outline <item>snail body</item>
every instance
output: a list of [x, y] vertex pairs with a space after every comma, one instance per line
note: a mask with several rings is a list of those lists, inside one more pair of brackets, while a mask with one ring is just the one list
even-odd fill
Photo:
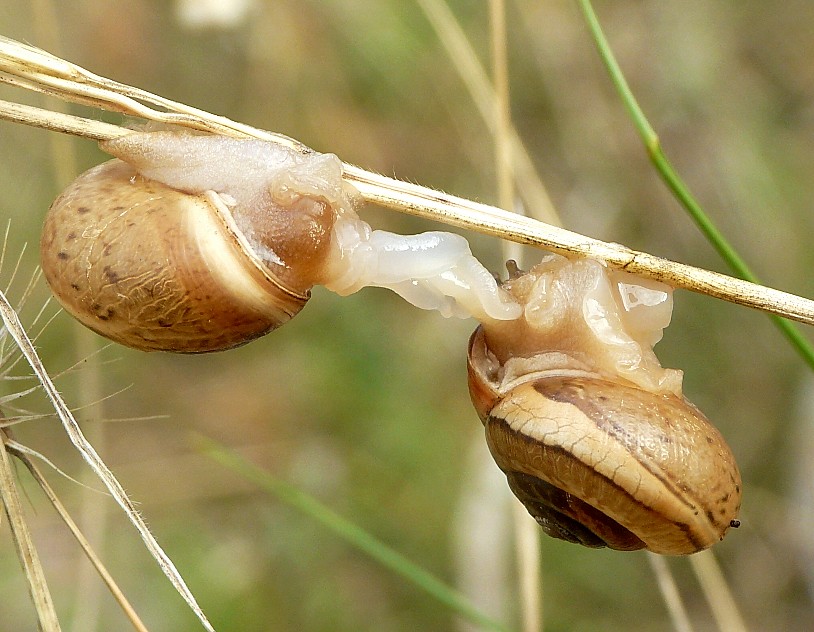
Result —
[[342, 165], [336, 155], [294, 150], [271, 142], [169, 132], [134, 132], [99, 145], [117, 158], [81, 174], [52, 204], [45, 221], [41, 241], [41, 260], [45, 277], [61, 304], [84, 325], [117, 342], [139, 349], [193, 353], [222, 350], [244, 344], [284, 324], [304, 307], [314, 285], [323, 285], [343, 296], [366, 286], [388, 287], [420, 307], [459, 317], [474, 315], [500, 319], [517, 317], [520, 308], [473, 257], [464, 238], [439, 231], [406, 237], [372, 229], [356, 215], [357, 193], [342, 180]]
[[524, 316], [510, 324], [485, 321], [471, 337], [468, 358], [470, 393], [485, 427], [488, 447], [515, 495], [549, 535], [588, 546], [630, 550], [646, 548], [652, 552], [673, 555], [694, 553], [720, 541], [735, 520], [741, 503], [741, 479], [733, 454], [718, 431], [681, 393], [681, 372], [660, 367], [651, 348], [669, 322], [671, 299], [668, 287], [609, 270], [595, 261], [570, 262], [553, 254], [525, 275], [517, 275], [504, 285], [524, 307]]

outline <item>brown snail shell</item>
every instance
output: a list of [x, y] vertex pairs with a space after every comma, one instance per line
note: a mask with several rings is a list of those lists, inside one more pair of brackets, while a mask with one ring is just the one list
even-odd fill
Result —
[[[229, 215], [226, 206], [207, 194], [195, 195], [181, 192], [142, 177], [124, 162], [113, 160], [86, 171], [53, 202], [46, 218], [41, 240], [42, 267], [49, 285], [66, 310], [88, 327], [117, 342], [142, 350], [163, 350], [188, 353], [215, 351], [241, 345], [274, 329], [298, 313], [308, 299], [308, 286], [296, 289], [284, 283], [250, 251]], [[330, 233], [331, 219], [325, 230]]]
[[736, 525], [741, 499], [741, 477], [733, 455], [720, 433], [695, 406], [675, 391], [654, 392], [632, 382], [596, 369], [556, 350], [541, 349], [541, 356], [526, 359], [522, 370], [510, 372], [489, 348], [488, 326], [476, 329], [469, 344], [468, 365], [470, 395], [484, 425], [488, 447], [500, 469], [506, 474], [510, 488], [548, 535], [587, 546], [627, 550], [647, 549], [656, 553], [672, 555], [689, 554], [705, 549], [723, 538], [729, 527]]

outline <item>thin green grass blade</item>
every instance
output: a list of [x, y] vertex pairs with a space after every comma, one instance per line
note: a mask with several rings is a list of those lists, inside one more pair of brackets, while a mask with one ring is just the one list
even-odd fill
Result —
[[[703, 234], [736, 275], [745, 280], [760, 283], [745, 261], [719, 230], [695, 199], [664, 153], [657, 134], [649, 122], [632, 92], [604, 34], [590, 0], [579, 0], [579, 4], [600, 56], [644, 144], [649, 156], [657, 171], [667, 186], [689, 214]], [[783, 318], [771, 314], [770, 318], [809, 366], [814, 370], [814, 348], [794, 324]]]
[[368, 555], [385, 567], [406, 579], [463, 617], [487, 630], [498, 632], [511, 632], [509, 628], [483, 614], [461, 594], [361, 528], [341, 516], [311, 496], [248, 461], [238, 454], [207, 438], [195, 437], [200, 449], [217, 462], [256, 484], [279, 500], [304, 513], [356, 548]]

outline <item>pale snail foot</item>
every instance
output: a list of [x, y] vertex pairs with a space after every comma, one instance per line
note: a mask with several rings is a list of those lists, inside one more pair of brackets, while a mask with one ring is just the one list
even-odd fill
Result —
[[325, 287], [342, 295], [350, 294], [365, 286], [389, 288], [419, 308], [439, 311], [444, 317], [508, 320], [519, 318], [521, 311], [520, 307], [509, 294], [500, 288], [494, 278], [471, 253], [468, 243], [462, 236], [437, 231], [405, 236], [379, 230], [371, 230], [367, 224], [358, 219], [337, 221], [334, 231], [336, 245], [332, 269], [337, 271], [333, 278], [325, 282]]

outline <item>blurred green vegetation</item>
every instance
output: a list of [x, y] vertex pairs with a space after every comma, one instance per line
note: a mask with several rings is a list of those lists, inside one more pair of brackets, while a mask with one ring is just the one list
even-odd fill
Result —
[[[454, 586], [471, 563], [502, 549], [511, 567], [510, 536], [473, 548], [485, 525], [460, 518], [485, 467], [479, 422], [467, 399], [465, 345], [473, 325], [417, 311], [384, 291], [368, 290], [344, 299], [318, 289], [306, 309], [274, 335], [232, 352], [201, 357], [142, 354], [110, 345], [87, 363], [100, 366], [105, 412], [81, 411], [106, 460], [132, 495], [218, 630], [457, 630], [456, 618], [438, 603], [195, 450], [189, 434], [202, 433], [246, 453], [255, 463], [296, 484]], [[228, 117], [280, 132], [369, 169], [488, 202], [495, 199], [491, 138], [418, 6], [400, 1], [284, 0], [257, 2], [249, 18], [230, 28], [189, 29], [175, 16], [172, 3], [153, 0], [54, 2], [58, 42], [48, 35], [34, 3], [13, 0], [0, 5], [0, 34], [44, 47], [97, 73]], [[814, 297], [812, 230], [814, 127], [813, 4], [799, 0], [784, 3], [616, 0], [595, 5], [620, 63], [667, 152], [704, 206], [768, 284]], [[663, 364], [685, 369], [685, 391], [720, 427], [738, 457], [745, 483], [743, 526], [715, 548], [745, 619], [760, 631], [813, 628], [814, 542], [811, 533], [811, 414], [805, 407], [811, 377], [763, 315], [681, 291], [671, 325], [658, 349]], [[725, 270], [657, 178], [599, 62], [574, 2], [517, 0], [509, 5], [512, 115], [568, 228], [684, 262]], [[667, 630], [671, 627], [644, 555], [585, 550], [547, 538], [542, 561], [546, 625], [549, 630]], [[65, 501], [87, 527], [106, 520], [98, 550], [152, 631], [200, 629], [117, 511], [103, 496], [92, 496], [93, 515], [79, 485], [52, 476]], [[29, 243], [21, 269], [28, 275], [37, 265], [36, 243], [43, 213], [59, 191], [49, 133], [0, 121], [0, 219], [12, 221], [11, 253]], [[37, 490], [28, 484], [32, 525], [64, 625], [89, 606], [78, 575], [86, 563]], [[34, 618], [5, 523], [0, 524], [0, 629], [32, 629]], [[86, 356], [90, 337], [61, 313], [37, 341], [48, 368], [56, 374]], [[83, 468], [55, 420], [20, 424], [16, 436], [78, 477]], [[489, 64], [485, 3], [456, 0], [450, 4], [485, 63]], [[698, 629], [711, 629], [711, 616], [684, 560], [669, 560]], [[375, 226], [404, 233], [439, 227], [375, 208], [362, 213]], [[88, 366], [56, 380], [71, 405], [87, 401]], [[515, 621], [513, 581], [472, 598], [483, 605], [508, 596], [502, 619]], [[501, 266], [497, 242], [469, 234], [475, 254], [496, 271]], [[99, 630], [128, 628], [111, 599], [100, 597]], [[74, 140], [80, 170], [105, 159], [92, 143]], [[479, 498], [492, 517], [510, 514], [504, 493]], [[22, 316], [32, 319], [48, 293], [42, 282]], [[41, 103], [38, 97], [2, 88], [0, 98]], [[2, 383], [5, 394], [20, 385]]]

